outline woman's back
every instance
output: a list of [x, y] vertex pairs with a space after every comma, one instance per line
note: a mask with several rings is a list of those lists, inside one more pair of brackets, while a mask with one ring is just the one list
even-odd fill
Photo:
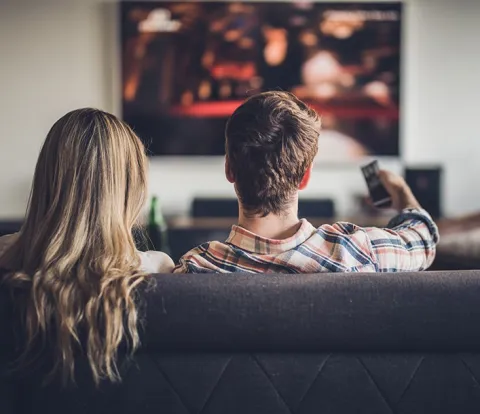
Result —
[[147, 161], [142, 143], [129, 127], [112, 115], [98, 110], [87, 108], [70, 112], [55, 123], [48, 134], [37, 163], [29, 205], [25, 221], [19, 233], [0, 241], [0, 267], [8, 270], [0, 279], [4, 286], [21, 293], [19, 304], [22, 326], [26, 342], [20, 364], [28, 365], [38, 344], [47, 341], [53, 344], [52, 374], [61, 372], [65, 381], [74, 377], [75, 354], [80, 351], [86, 355], [95, 381], [107, 378], [113, 381], [120, 379], [116, 362], [120, 345], [124, 343], [131, 352], [139, 346], [137, 325], [139, 316], [135, 299], [135, 290], [147, 281], [149, 272], [170, 270], [173, 264], [167, 256], [157, 253], [146, 255], [137, 252], [132, 233], [144, 204], [147, 191]]

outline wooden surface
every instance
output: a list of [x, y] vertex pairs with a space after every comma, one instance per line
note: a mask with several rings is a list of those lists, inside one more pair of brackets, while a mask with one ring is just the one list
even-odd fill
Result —
[[[169, 229], [174, 230], [230, 230], [232, 225], [237, 224], [238, 220], [236, 217], [228, 218], [194, 218], [186, 216], [175, 217], [167, 218], [167, 222]], [[316, 227], [325, 224], [332, 224], [339, 221], [349, 222], [364, 227], [374, 226], [375, 227], [385, 227], [391, 217], [385, 216], [355, 216], [353, 217], [319, 218], [309, 218], [308, 220]], [[22, 223], [21, 221], [0, 221], [0, 233], [9, 234], [18, 231]]]
[[[238, 223], [238, 218], [203, 218], [181, 217], [174, 217], [167, 220], [168, 222], [169, 229], [174, 230], [186, 230], [190, 229], [195, 230], [229, 230], [231, 226]], [[376, 216], [372, 217], [366, 216], [359, 216], [355, 217], [318, 218], [310, 218], [308, 219], [316, 228], [324, 224], [332, 224], [339, 221], [350, 222], [362, 227], [385, 227], [388, 223], [390, 217], [380, 217]]]
[[480, 228], [480, 213], [476, 213], [474, 214], [468, 215], [456, 218], [446, 219], [441, 219], [437, 222], [440, 232], [440, 234], [447, 235], [456, 233], [460, 233], [471, 230], [476, 228]]
[[463, 269], [480, 269], [480, 214], [477, 213], [452, 219], [442, 219], [437, 222], [440, 233], [440, 241], [437, 247], [437, 255], [436, 264], [440, 270]]
[[[167, 219], [169, 227], [173, 229], [214, 230], [224, 230], [229, 228], [238, 221], [236, 217], [228, 218], [194, 218], [186, 216], [178, 216]], [[480, 228], [480, 213], [457, 218], [447, 219], [442, 219], [437, 222], [441, 235], [447, 235], [456, 233], [461, 234], [462, 232], [469, 231], [475, 228]], [[378, 227], [385, 227], [391, 217], [385, 216], [341, 216], [333, 218], [310, 218], [308, 219], [313, 225], [317, 227], [323, 224], [331, 224], [335, 222], [342, 221], [353, 223], [363, 227], [373, 226]], [[0, 229], [5, 234], [18, 231], [22, 223], [21, 219], [0, 221]]]
[[[437, 270], [452, 269], [480, 269], [480, 213], [452, 219], [442, 219], [437, 222], [440, 232], [440, 242], [437, 248]], [[228, 234], [232, 225], [237, 223], [237, 218], [206, 218], [174, 217], [167, 219], [171, 236], [171, 242], [178, 240], [176, 256], [180, 257], [186, 251], [212, 237], [217, 237], [216, 232]], [[353, 217], [319, 218], [310, 218], [309, 221], [316, 227], [325, 224], [331, 224], [338, 221], [344, 221], [353, 223], [362, 227], [385, 227], [388, 223], [390, 217], [384, 216], [355, 216]], [[17, 232], [22, 224], [20, 220], [11, 220], [7, 221], [0, 221], [0, 236]]]

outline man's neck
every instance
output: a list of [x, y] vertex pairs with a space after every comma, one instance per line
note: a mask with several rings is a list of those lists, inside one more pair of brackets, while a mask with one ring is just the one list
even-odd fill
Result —
[[301, 226], [301, 222], [298, 218], [298, 208], [296, 202], [292, 207], [281, 213], [280, 215], [270, 214], [264, 217], [246, 215], [240, 204], [239, 212], [240, 210], [238, 225], [257, 235], [265, 238], [281, 240], [286, 239], [295, 235]]

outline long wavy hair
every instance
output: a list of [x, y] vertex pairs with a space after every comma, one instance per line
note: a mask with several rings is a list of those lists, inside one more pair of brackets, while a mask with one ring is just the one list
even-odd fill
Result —
[[0, 267], [7, 269], [1, 281], [9, 287], [23, 289], [22, 316], [26, 345], [20, 361], [30, 360], [38, 343], [53, 342], [53, 365], [51, 375], [59, 371], [65, 381], [74, 380], [75, 356], [79, 350], [87, 356], [94, 380], [97, 384], [103, 379], [120, 380], [117, 359], [120, 346], [125, 343], [131, 353], [139, 346], [138, 323], [139, 319], [134, 290], [148, 277], [140, 271], [140, 263], [132, 233], [145, 201], [147, 184], [147, 162], [143, 145], [131, 128], [111, 114], [96, 109], [86, 108], [70, 112], [57, 121], [49, 132], [38, 159], [25, 221], [13, 244], [0, 258]]

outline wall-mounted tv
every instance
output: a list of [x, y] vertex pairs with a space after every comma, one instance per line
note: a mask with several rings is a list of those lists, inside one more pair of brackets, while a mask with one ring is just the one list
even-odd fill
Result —
[[121, 2], [122, 76], [123, 116], [144, 141], [152, 155], [224, 155], [224, 129], [227, 118], [248, 95], [267, 90], [286, 90], [294, 93], [318, 111], [323, 121], [323, 131], [319, 137], [320, 159], [353, 160], [368, 156], [399, 156], [399, 111], [402, 3], [378, 3], [244, 2]]

